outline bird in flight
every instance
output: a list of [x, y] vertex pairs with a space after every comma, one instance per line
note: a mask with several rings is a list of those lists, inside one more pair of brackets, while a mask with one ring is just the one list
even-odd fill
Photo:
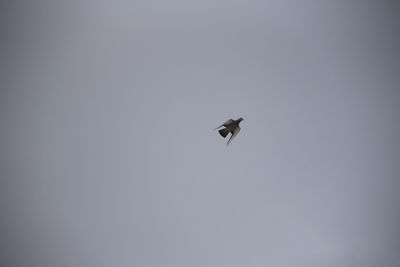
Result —
[[218, 127], [213, 130], [216, 130], [222, 127], [226, 127], [220, 130], [219, 129], [219, 133], [222, 137], [226, 138], [226, 137], [230, 132], [231, 134], [231, 135], [227, 143], [227, 145], [229, 145], [233, 138], [239, 133], [241, 129], [239, 126], [239, 124], [243, 119], [241, 116], [240, 118], [236, 120], [230, 119], [225, 122]]

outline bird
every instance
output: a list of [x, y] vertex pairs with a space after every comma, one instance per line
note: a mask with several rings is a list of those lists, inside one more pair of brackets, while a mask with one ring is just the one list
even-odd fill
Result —
[[231, 134], [231, 135], [226, 145], [229, 145], [230, 143], [236, 135], [240, 132], [241, 128], [240, 129], [239, 124], [243, 119], [241, 116], [240, 118], [236, 120], [230, 119], [213, 130], [216, 130], [222, 127], [226, 127], [224, 128], [219, 130], [219, 134], [223, 137], [226, 138], [226, 137], [230, 132]]

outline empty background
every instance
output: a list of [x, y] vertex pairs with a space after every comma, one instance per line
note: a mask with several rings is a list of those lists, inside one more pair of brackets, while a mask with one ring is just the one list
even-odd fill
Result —
[[[38, 267], [179, 266], [296, 266], [389, 267], [400, 266], [400, 212], [398, 191], [400, 187], [399, 106], [399, 7], [387, 1], [239, 1], [216, 0], [188, 1], [86, 1], [3, 1], [1, 5], [1, 28], [0, 157], [1, 265]], [[212, 129], [231, 118], [241, 117], [245, 119], [241, 124], [242, 130], [230, 146]]]

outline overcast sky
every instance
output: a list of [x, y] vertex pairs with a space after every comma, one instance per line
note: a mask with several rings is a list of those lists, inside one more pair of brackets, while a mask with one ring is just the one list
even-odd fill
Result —
[[[399, 7], [386, 1], [240, 1], [232, 0], [170, 1], [5, 1], [1, 3], [0, 153], [1, 266], [58, 267], [123, 267], [127, 266], [154, 267], [233, 267], [237, 266], [318, 267], [391, 267], [400, 266], [400, 213], [398, 192], [400, 188], [399, 59]], [[213, 129], [228, 119], [243, 117], [242, 130], [230, 145]]]

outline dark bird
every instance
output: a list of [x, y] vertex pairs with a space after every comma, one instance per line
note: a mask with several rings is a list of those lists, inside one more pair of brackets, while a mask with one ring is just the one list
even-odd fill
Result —
[[220, 135], [225, 138], [230, 133], [232, 134], [230, 138], [227, 143], [227, 145], [229, 145], [233, 138], [240, 132], [241, 128], [240, 129], [239, 124], [243, 119], [244, 118], [240, 118], [236, 120], [230, 119], [213, 130], [216, 130], [222, 127], [226, 127], [223, 129], [219, 130]]

